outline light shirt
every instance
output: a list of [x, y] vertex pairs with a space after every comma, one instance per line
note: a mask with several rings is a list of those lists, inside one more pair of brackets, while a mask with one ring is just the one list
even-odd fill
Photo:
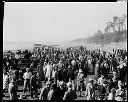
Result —
[[45, 67], [46, 71], [46, 75], [44, 75], [48, 78], [51, 78], [52, 76], [52, 71], [53, 69], [51, 65], [48, 65]]
[[23, 76], [24, 79], [31, 79], [32, 75], [32, 73], [30, 72], [25, 72]]

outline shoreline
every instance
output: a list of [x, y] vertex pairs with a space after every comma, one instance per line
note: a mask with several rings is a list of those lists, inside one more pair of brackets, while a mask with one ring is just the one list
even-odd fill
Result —
[[[104, 44], [104, 45], [102, 48], [100, 44], [88, 44], [76, 43], [72, 43], [68, 42], [66, 43], [62, 43], [58, 46], [62, 49], [65, 49], [69, 47], [81, 46], [81, 45], [85, 47], [85, 45], [88, 50], [93, 50], [100, 49], [108, 52], [112, 52], [113, 49], [122, 49], [127, 50], [127, 42], [112, 43], [110, 44]], [[6, 44], [3, 44], [3, 52], [9, 51], [9, 50], [13, 52], [17, 52], [15, 51], [20, 50], [22, 51], [27, 50], [32, 51], [33, 49], [33, 44], [26, 44], [28, 45], [24, 44], [8, 44], [6, 47]]]

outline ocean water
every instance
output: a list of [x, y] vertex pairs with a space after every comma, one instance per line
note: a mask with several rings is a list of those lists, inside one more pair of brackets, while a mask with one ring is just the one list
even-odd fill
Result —
[[19, 50], [29, 49], [33, 49], [33, 44], [27, 43], [3, 43], [3, 51], [11, 50], [12, 51], [18, 50], [21, 49]]

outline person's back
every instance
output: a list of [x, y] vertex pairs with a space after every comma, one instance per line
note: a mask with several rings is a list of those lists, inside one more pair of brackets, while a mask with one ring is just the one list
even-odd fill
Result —
[[76, 90], [69, 89], [69, 90], [65, 92], [63, 99], [64, 100], [73, 100], [77, 99], [77, 95], [75, 91]]
[[30, 85], [35, 88], [36, 86], [37, 88], [37, 82], [36, 75], [33, 75], [30, 80]]
[[42, 88], [42, 84], [40, 75], [39, 74], [38, 72], [37, 74], [37, 78], [36, 76], [37, 81], [37, 85], [39, 89]]
[[111, 81], [108, 86], [108, 90], [110, 93], [112, 88], [118, 89], [117, 88], [117, 82], [115, 81]]
[[63, 99], [64, 95], [67, 90], [66, 87], [63, 87], [65, 86], [60, 84], [60, 87], [57, 88], [58, 94], [59, 95], [58, 99], [61, 100]]
[[127, 67], [128, 66], [125, 66], [121, 68], [119, 72], [120, 74], [120, 76], [119, 76], [122, 81], [125, 81], [125, 77], [127, 73], [127, 69], [126, 71]]
[[103, 83], [103, 85], [100, 85], [99, 90], [99, 95], [98, 95], [100, 100], [105, 99], [106, 99], [107, 92], [106, 83]]

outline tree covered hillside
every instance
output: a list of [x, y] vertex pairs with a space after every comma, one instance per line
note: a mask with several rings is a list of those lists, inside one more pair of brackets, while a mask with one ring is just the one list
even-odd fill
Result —
[[105, 26], [104, 32], [100, 30], [98, 30], [95, 34], [94, 32], [94, 36], [87, 38], [73, 40], [73, 42], [84, 43], [88, 44], [89, 43], [104, 44], [102, 43], [107, 44], [115, 42], [117, 43], [118, 42], [126, 42], [127, 40], [127, 14], [124, 14], [120, 17], [116, 17], [118, 16], [113, 17], [112, 22], [107, 22], [106, 24], [106, 28]]

